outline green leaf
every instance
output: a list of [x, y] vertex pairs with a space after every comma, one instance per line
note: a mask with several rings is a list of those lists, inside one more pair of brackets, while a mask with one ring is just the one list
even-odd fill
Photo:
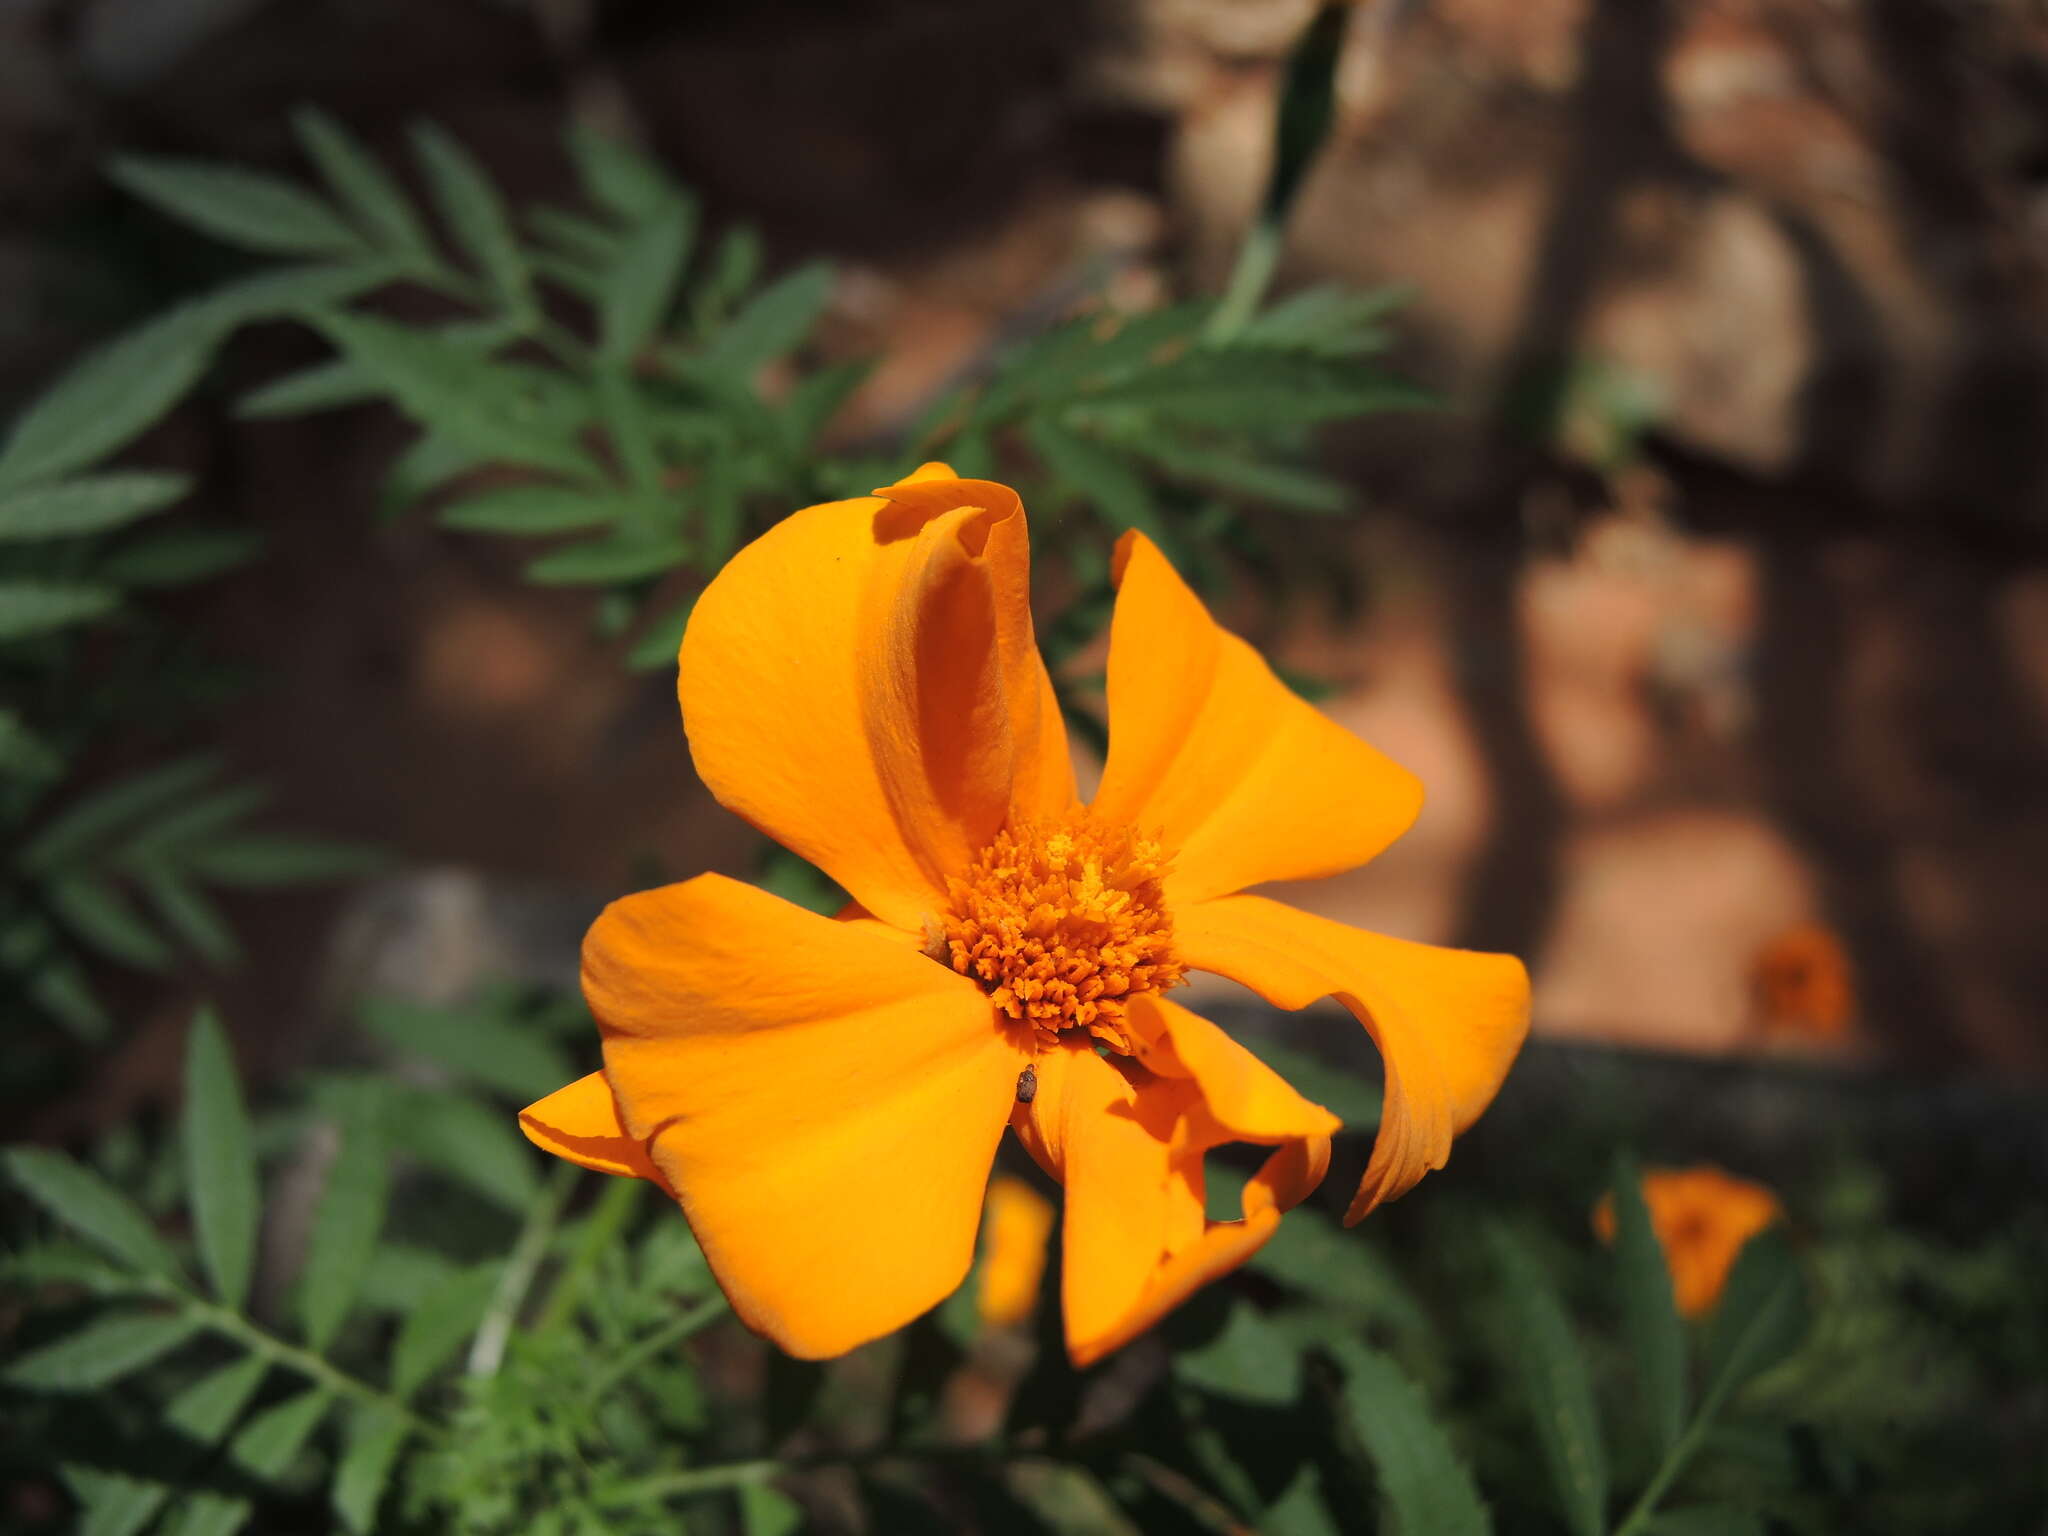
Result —
[[242, 954], [238, 941], [217, 908], [178, 871], [158, 861], [139, 866], [135, 876], [162, 921], [201, 958], [216, 970], [229, 970], [239, 963]]
[[483, 1085], [525, 1105], [553, 1091], [578, 1075], [564, 1050], [534, 1028], [483, 1008], [441, 1008], [391, 999], [375, 999], [364, 1004], [360, 1016], [363, 1026], [402, 1051], [435, 1062], [462, 1080]]
[[401, 1399], [408, 1399], [438, 1370], [447, 1363], [475, 1331], [493, 1295], [504, 1266], [494, 1261], [461, 1271], [423, 1300], [405, 1319], [394, 1346], [391, 1367], [391, 1391]]
[[1183, 1351], [1174, 1358], [1174, 1369], [1182, 1379], [1211, 1392], [1238, 1400], [1277, 1406], [1294, 1402], [1300, 1388], [1300, 1358], [1292, 1341], [1252, 1305], [1240, 1303], [1232, 1307], [1223, 1331], [1201, 1347]]
[[414, 148], [430, 181], [439, 210], [457, 240], [473, 259], [501, 301], [517, 313], [533, 309], [531, 276], [504, 204], [496, 188], [469, 152], [437, 125], [422, 122], [413, 127]]
[[107, 1386], [156, 1361], [192, 1336], [199, 1328], [196, 1320], [180, 1312], [101, 1316], [75, 1332], [16, 1358], [0, 1377], [16, 1387], [49, 1392], [84, 1392]]
[[1396, 285], [1362, 291], [1332, 282], [1303, 289], [1274, 304], [1249, 320], [1231, 339], [1232, 346], [1299, 349], [1331, 357], [1354, 357], [1384, 347], [1388, 335], [1378, 323], [1410, 298], [1409, 290]]
[[1170, 541], [1144, 477], [1126, 459], [1100, 443], [1062, 427], [1048, 416], [1035, 416], [1027, 423], [1026, 437], [1062, 490], [1088, 507], [1113, 534], [1134, 527], [1164, 546]]
[[57, 1474], [84, 1509], [76, 1530], [78, 1536], [137, 1536], [155, 1516], [173, 1491], [168, 1485], [80, 1464], [61, 1464]]
[[75, 872], [54, 877], [45, 884], [44, 894], [49, 906], [76, 938], [108, 958], [146, 971], [166, 971], [176, 959], [169, 945], [142, 921], [125, 895], [109, 882], [89, 874]]
[[1509, 1333], [1510, 1369], [1519, 1380], [1523, 1396], [1532, 1415], [1551, 1479], [1569, 1526], [1581, 1536], [1599, 1536], [1604, 1531], [1609, 1487], [1607, 1462], [1589, 1372], [1565, 1310], [1549, 1278], [1508, 1231], [1494, 1227], [1489, 1237], [1501, 1283], [1501, 1301]]
[[26, 782], [51, 780], [62, 774], [64, 761], [42, 736], [30, 727], [12, 710], [0, 708], [0, 776]]
[[20, 867], [33, 873], [47, 872], [75, 862], [122, 827], [179, 798], [219, 773], [219, 760], [211, 755], [194, 755], [122, 779], [83, 798], [45, 827], [19, 856]]
[[699, 594], [693, 594], [651, 622], [632, 646], [626, 657], [626, 664], [632, 671], [648, 671], [675, 667], [681, 642]]
[[1158, 422], [1241, 431], [1304, 426], [1391, 409], [1416, 408], [1434, 403], [1429, 393], [1385, 377], [1364, 375], [1357, 368], [1283, 351], [1195, 350], [1116, 383], [1089, 397], [1087, 407], [1091, 412], [1115, 405], [1148, 414]]
[[370, 1536], [377, 1528], [376, 1514], [395, 1462], [409, 1431], [401, 1417], [376, 1404], [358, 1404], [350, 1415], [346, 1432], [346, 1445], [337, 1470], [332, 1491], [333, 1505], [346, 1530], [359, 1536]]
[[0, 494], [0, 541], [49, 539], [96, 533], [119, 527], [171, 505], [188, 494], [192, 483], [189, 477], [173, 473], [119, 472], [87, 477]]
[[532, 1148], [504, 1111], [470, 1098], [429, 1091], [412, 1091], [405, 1096], [404, 1111], [395, 1119], [394, 1136], [400, 1146], [425, 1163], [515, 1213], [524, 1214], [539, 1187]]
[[164, 1422], [183, 1436], [201, 1445], [210, 1446], [221, 1440], [251, 1402], [269, 1370], [269, 1362], [261, 1356], [251, 1354], [221, 1368], [186, 1387], [165, 1406]]
[[339, 842], [303, 837], [242, 835], [210, 840], [190, 852], [188, 866], [195, 873], [216, 884], [260, 888], [330, 881], [355, 877], [381, 866], [385, 857], [376, 850]]
[[1621, 1295], [1624, 1328], [1634, 1365], [1641, 1406], [1655, 1452], [1664, 1457], [1676, 1445], [1684, 1428], [1687, 1406], [1686, 1338], [1663, 1248], [1655, 1236], [1641, 1190], [1641, 1174], [1633, 1159], [1624, 1156], [1617, 1159], [1610, 1187], [1615, 1226], [1614, 1250]]
[[104, 615], [118, 605], [119, 593], [109, 588], [75, 583], [62, 583], [31, 580], [0, 580], [0, 641], [9, 641], [48, 633]]
[[363, 403], [377, 398], [382, 390], [377, 376], [350, 358], [337, 358], [302, 369], [245, 394], [236, 403], [235, 414], [247, 420], [296, 416]]
[[638, 534], [609, 536], [577, 543], [536, 558], [525, 567], [526, 580], [540, 585], [603, 584], [630, 582], [667, 574], [689, 560], [689, 547], [674, 537], [650, 540]]
[[655, 210], [621, 242], [615, 262], [604, 275], [599, 300], [600, 361], [616, 367], [628, 364], [636, 352], [660, 332], [675, 299], [692, 234], [688, 212], [679, 202]]
[[830, 302], [834, 279], [831, 267], [817, 262], [796, 269], [761, 291], [717, 331], [695, 361], [703, 370], [745, 378], [770, 361], [799, 347]]
[[381, 1099], [367, 1088], [355, 1092], [342, 1117], [340, 1150], [329, 1170], [300, 1281], [299, 1310], [308, 1343], [316, 1350], [326, 1350], [353, 1306], [373, 1256], [385, 1218], [390, 1187]]
[[1167, 474], [1250, 500], [1309, 515], [1335, 515], [1346, 511], [1350, 500], [1348, 490], [1340, 483], [1309, 470], [1283, 464], [1263, 462], [1242, 453], [1194, 447], [1169, 438], [1142, 435], [1133, 439], [1129, 448], [1160, 466]]
[[364, 245], [323, 200], [282, 179], [237, 168], [184, 159], [128, 155], [116, 157], [106, 168], [109, 179], [145, 202], [221, 241], [263, 254], [351, 256], [366, 253]]
[[1273, 156], [1261, 218], [1276, 225], [1284, 221], [1308, 168], [1327, 137], [1335, 112], [1337, 64], [1342, 53], [1350, 6], [1325, 0], [1290, 52], [1277, 104]]
[[742, 1528], [746, 1536], [793, 1536], [805, 1526], [805, 1515], [802, 1506], [779, 1490], [761, 1484], [747, 1484], [740, 1489], [739, 1500]]
[[260, 549], [261, 536], [252, 530], [187, 525], [162, 529], [128, 542], [99, 564], [95, 575], [112, 586], [153, 588], [187, 585], [208, 579], [247, 561]]
[[1810, 1322], [1803, 1277], [1781, 1230], [1772, 1227], [1747, 1242], [1730, 1273], [1710, 1323], [1705, 1346], [1706, 1394], [1718, 1402], [1764, 1371], [1786, 1359], [1803, 1341]]
[[0, 1154], [14, 1183], [47, 1211], [109, 1254], [150, 1275], [177, 1276], [176, 1260], [138, 1208], [97, 1174], [61, 1153], [39, 1148], [17, 1147]]
[[1344, 1398], [1350, 1425], [1374, 1463], [1381, 1492], [1395, 1516], [1401, 1536], [1485, 1536], [1493, 1527], [1468, 1471], [1433, 1418], [1421, 1393], [1392, 1360], [1353, 1338], [1339, 1336], [1328, 1344], [1344, 1370]]
[[665, 205], [683, 201], [683, 194], [655, 162], [637, 149], [580, 121], [572, 122], [566, 143], [584, 189], [594, 202], [626, 220], [647, 217]]
[[544, 467], [575, 477], [596, 477], [597, 468], [573, 440], [581, 421], [556, 385], [536, 370], [493, 361], [441, 335], [362, 316], [329, 314], [317, 322], [349, 357], [381, 381], [400, 410], [447, 443], [483, 458]]
[[633, 504], [629, 498], [611, 492], [569, 485], [532, 484], [494, 487], [445, 506], [435, 519], [443, 528], [521, 536], [541, 536], [588, 529], [613, 523], [629, 513]]
[[[266, 1482], [273, 1482], [289, 1468], [325, 1414], [332, 1398], [324, 1389], [312, 1389], [256, 1415], [236, 1436], [229, 1448], [230, 1458], [246, 1471]], [[167, 1536], [234, 1536], [254, 1511], [247, 1499], [208, 1492], [189, 1496], [168, 1528]]]
[[261, 1201], [255, 1153], [231, 1047], [216, 1014], [209, 1007], [196, 1014], [188, 1035], [184, 1077], [185, 1101], [182, 1134], [198, 1246], [217, 1298], [239, 1312], [246, 1300], [254, 1264]]
[[292, 124], [306, 152], [313, 158], [332, 191], [376, 246], [405, 263], [411, 271], [431, 271], [439, 262], [424, 226], [403, 191], [356, 137], [328, 114], [312, 106], [303, 106], [293, 113]]
[[0, 457], [0, 486], [13, 486], [50, 479], [98, 459], [126, 443], [163, 415], [198, 380], [232, 323], [204, 299], [181, 306], [148, 321], [88, 354], [19, 417]]
[[1256, 1527], [1262, 1536], [1339, 1536], [1339, 1529], [1327, 1507], [1322, 1475], [1314, 1462], [1303, 1465], [1279, 1498], [1269, 1505], [1260, 1516]]
[[235, 825], [263, 806], [269, 798], [268, 791], [254, 785], [237, 785], [215, 790], [154, 816], [128, 836], [123, 848], [124, 862], [133, 865], [143, 864], [211, 837]]

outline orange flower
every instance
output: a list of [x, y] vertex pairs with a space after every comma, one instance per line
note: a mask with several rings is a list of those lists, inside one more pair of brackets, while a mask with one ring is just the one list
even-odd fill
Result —
[[992, 1180], [987, 1194], [984, 1248], [978, 1311], [984, 1325], [1009, 1326], [1025, 1321], [1035, 1308], [1055, 1215], [1050, 1203], [1022, 1179], [1001, 1175]]
[[[1672, 1276], [1675, 1302], [1682, 1316], [1699, 1318], [1711, 1311], [1743, 1246], [1753, 1237], [1783, 1216], [1776, 1198], [1763, 1186], [1739, 1179], [1709, 1164], [1685, 1169], [1648, 1169], [1643, 1174], [1642, 1191], [1653, 1231], [1663, 1249]], [[1603, 1241], [1612, 1242], [1616, 1231], [1612, 1195], [1603, 1197], [1594, 1210], [1594, 1228]]]
[[1846, 949], [1831, 929], [1814, 922], [1802, 922], [1782, 931], [1761, 950], [1754, 965], [1753, 984], [1764, 1024], [1823, 1039], [1839, 1039], [1848, 1032], [1856, 1007], [1853, 975]]
[[[1336, 995], [1362, 1020], [1387, 1062], [1384, 1119], [1350, 1217], [1413, 1186], [1493, 1097], [1527, 1030], [1527, 980], [1519, 961], [1376, 937], [1241, 891], [1261, 882], [1335, 874], [1374, 856], [1412, 823], [1422, 795], [1412, 776], [1291, 694], [1248, 646], [1218, 627], [1149, 540], [1129, 533], [1118, 546], [1107, 686], [1112, 742], [1099, 793], [1079, 803], [1064, 729], [1029, 616], [1027, 522], [1014, 491], [930, 465], [874, 496], [798, 511], [740, 552], [700, 596], [680, 651], [679, 699], [698, 774], [722, 803], [824, 870], [854, 897], [836, 922], [716, 874], [617, 901], [596, 921], [583, 948], [584, 991], [604, 1038], [604, 1069], [529, 1107], [521, 1122], [535, 1143], [587, 1167], [657, 1180], [679, 1201], [739, 1318], [796, 1356], [826, 1358], [896, 1329], [956, 1289], [969, 1267], [991, 1161], [1006, 1123], [1065, 1190], [1063, 1300], [1070, 1353], [1083, 1364], [1130, 1340], [1199, 1286], [1243, 1262], [1322, 1178], [1337, 1120], [1165, 992], [1190, 968], [1228, 975], [1287, 1009]], [[1244, 1192], [1241, 1221], [1205, 1219], [1202, 1156], [1232, 1140], [1276, 1148]]]

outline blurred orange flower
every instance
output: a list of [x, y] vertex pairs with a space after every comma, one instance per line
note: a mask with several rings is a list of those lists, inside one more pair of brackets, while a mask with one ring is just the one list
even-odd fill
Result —
[[[1672, 1278], [1676, 1305], [1683, 1316], [1697, 1319], [1711, 1311], [1741, 1250], [1750, 1239], [1783, 1217], [1778, 1201], [1766, 1187], [1740, 1179], [1708, 1164], [1685, 1169], [1648, 1169], [1643, 1173], [1642, 1190], [1654, 1233], [1664, 1251]], [[1594, 1228], [1603, 1241], [1612, 1242], [1616, 1231], [1612, 1196], [1604, 1196], [1594, 1210]]]
[[[968, 1270], [995, 1147], [1006, 1123], [1065, 1190], [1062, 1296], [1070, 1354], [1083, 1364], [1128, 1341], [1202, 1284], [1242, 1263], [1322, 1178], [1337, 1123], [1216, 1027], [1163, 996], [1191, 968], [1223, 973], [1288, 1009], [1334, 994], [1363, 1021], [1387, 1063], [1384, 1118], [1350, 1218], [1412, 1187], [1491, 1100], [1527, 1032], [1528, 988], [1520, 962], [1378, 937], [1240, 891], [1267, 881], [1330, 875], [1373, 857], [1412, 823], [1422, 796], [1414, 777], [1298, 699], [1245, 643], [1220, 630], [1151, 542], [1132, 532], [1117, 546], [1107, 687], [1112, 747], [1093, 803], [1078, 802], [1063, 721], [1032, 633], [1026, 519], [1014, 490], [932, 465], [872, 496], [798, 511], [740, 552], [700, 596], [680, 650], [679, 698], [697, 772], [719, 801], [833, 877], [854, 900], [834, 921], [716, 874], [621, 899], [596, 921], [583, 947], [584, 992], [603, 1035], [604, 1067], [523, 1112], [533, 1141], [584, 1166], [656, 1180], [679, 1201], [739, 1318], [796, 1356], [825, 1358], [896, 1329], [955, 1290]], [[1205, 1218], [1202, 1156], [1233, 1140], [1276, 1148], [1245, 1190], [1240, 1221]]]
[[984, 1325], [1002, 1327], [1024, 1322], [1035, 1308], [1056, 1212], [1048, 1201], [1022, 1179], [999, 1174], [990, 1184], [987, 1196], [978, 1313]]
[[1781, 932], [1758, 953], [1753, 969], [1753, 985], [1763, 1024], [1823, 1039], [1839, 1039], [1848, 1033], [1857, 1007], [1853, 974], [1846, 948], [1832, 930], [1816, 922], [1801, 922]]

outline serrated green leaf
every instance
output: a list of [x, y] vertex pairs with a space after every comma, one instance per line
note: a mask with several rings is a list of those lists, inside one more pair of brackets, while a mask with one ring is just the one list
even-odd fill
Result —
[[365, 1280], [360, 1304], [364, 1309], [388, 1314], [409, 1315], [424, 1295], [444, 1284], [459, 1267], [437, 1251], [392, 1240], [380, 1245]]
[[376, 999], [366, 1002], [359, 1015], [365, 1028], [401, 1050], [436, 1062], [457, 1077], [492, 1089], [525, 1105], [555, 1090], [577, 1074], [562, 1047], [533, 1028], [482, 1008], [439, 1008], [391, 999]]
[[1614, 1247], [1626, 1339], [1629, 1343], [1641, 1406], [1653, 1447], [1660, 1457], [1670, 1452], [1683, 1432], [1687, 1407], [1686, 1336], [1674, 1299], [1673, 1284], [1662, 1247], [1656, 1238], [1642, 1194], [1640, 1172], [1632, 1158], [1618, 1158], [1609, 1191], [1616, 1225]]
[[100, 617], [118, 606], [119, 592], [105, 586], [30, 580], [0, 580], [0, 641], [9, 641], [49, 633]]
[[169, 928], [205, 962], [217, 970], [229, 970], [240, 963], [241, 947], [218, 909], [178, 871], [162, 863], [150, 863], [137, 868], [136, 879], [161, 920]]
[[55, 951], [45, 956], [30, 978], [29, 992], [36, 1005], [55, 1018], [81, 1040], [94, 1044], [105, 1042], [113, 1021], [100, 1003], [82, 969], [68, 953]]
[[219, 772], [220, 760], [210, 755], [194, 755], [125, 778], [85, 796], [47, 825], [19, 855], [18, 866], [32, 873], [47, 872], [76, 861], [123, 826], [137, 821], [158, 807], [178, 799]]
[[537, 558], [524, 567], [526, 580], [541, 585], [603, 584], [635, 581], [666, 574], [687, 562], [690, 548], [678, 539], [649, 540], [643, 536], [613, 536], [577, 543]]
[[761, 291], [718, 329], [695, 361], [702, 371], [745, 378], [770, 361], [800, 346], [830, 302], [834, 279], [829, 265], [814, 263], [796, 269]]
[[633, 671], [649, 671], [676, 666], [680, 645], [699, 594], [693, 594], [651, 622], [629, 650], [626, 665]]
[[334, 195], [351, 212], [372, 243], [416, 271], [430, 271], [439, 263], [424, 226], [396, 181], [341, 123], [316, 107], [303, 106], [293, 113], [292, 123], [303, 147], [318, 166]]
[[566, 142], [583, 188], [592, 201], [623, 219], [643, 218], [665, 205], [684, 202], [684, 195], [655, 161], [637, 149], [580, 121], [571, 123]]
[[638, 350], [659, 334], [676, 297], [692, 233], [687, 210], [679, 202], [654, 209], [621, 241], [615, 259], [604, 274], [599, 299], [600, 361], [624, 367]]
[[154, 588], [186, 585], [209, 579], [250, 560], [261, 547], [261, 536], [252, 530], [187, 525], [154, 531], [126, 542], [98, 564], [94, 575], [111, 586]]
[[1706, 1395], [1721, 1401], [1755, 1376], [1786, 1359], [1803, 1341], [1810, 1321], [1803, 1277], [1781, 1230], [1772, 1227], [1749, 1240], [1735, 1262], [1709, 1324], [1705, 1348]]
[[584, 530], [613, 523], [629, 513], [633, 505], [630, 499], [612, 492], [569, 485], [512, 485], [487, 489], [441, 508], [435, 520], [441, 526], [458, 530], [522, 536], [539, 536]]
[[1422, 1394], [1393, 1361], [1355, 1339], [1339, 1336], [1328, 1344], [1344, 1371], [1344, 1396], [1351, 1427], [1375, 1465], [1380, 1490], [1395, 1518], [1402, 1536], [1488, 1536], [1492, 1522], [1467, 1469], [1432, 1416]]
[[224, 284], [191, 303], [200, 314], [220, 329], [222, 336], [237, 325], [288, 317], [308, 318], [393, 281], [396, 269], [381, 257], [341, 266], [313, 264], [260, 271]]
[[254, 1398], [269, 1369], [269, 1362], [261, 1356], [251, 1355], [226, 1365], [186, 1387], [165, 1406], [164, 1422], [181, 1435], [206, 1447], [219, 1443]]
[[269, 801], [269, 792], [259, 786], [236, 785], [212, 791], [148, 819], [128, 836], [122, 847], [123, 860], [132, 867], [140, 866], [214, 837], [250, 816]]
[[[256, 1415], [236, 1436], [228, 1449], [231, 1459], [249, 1473], [267, 1482], [276, 1480], [296, 1458], [326, 1412], [332, 1398], [324, 1389], [312, 1389]], [[254, 1509], [247, 1499], [208, 1492], [193, 1495], [180, 1505], [166, 1536], [233, 1536], [246, 1522]]]
[[391, 1391], [401, 1399], [408, 1399], [449, 1360], [475, 1331], [493, 1295], [504, 1266], [496, 1261], [459, 1272], [433, 1293], [423, 1298], [402, 1324], [391, 1357]]
[[196, 1014], [188, 1035], [184, 1079], [185, 1098], [182, 1134], [198, 1246], [216, 1295], [226, 1306], [239, 1311], [247, 1296], [254, 1265], [260, 1206], [258, 1174], [249, 1123], [231, 1049], [217, 1016], [209, 1007]]
[[469, 1098], [416, 1090], [406, 1096], [407, 1109], [394, 1120], [394, 1137], [398, 1144], [421, 1161], [515, 1213], [524, 1213], [537, 1191], [538, 1181], [531, 1147], [504, 1111]]
[[0, 540], [39, 540], [97, 533], [122, 526], [181, 500], [191, 489], [191, 478], [177, 473], [117, 472], [86, 477], [0, 494]]
[[1162, 546], [1170, 541], [1148, 484], [1126, 458], [1104, 445], [1067, 429], [1047, 416], [1036, 416], [1027, 423], [1026, 436], [1060, 487], [1095, 513], [1105, 527], [1115, 534], [1134, 527]]
[[50, 479], [103, 457], [155, 422], [200, 376], [232, 323], [215, 305], [200, 299], [141, 324], [87, 355], [48, 389], [19, 417], [0, 457], [0, 486], [16, 486]]
[[1562, 1303], [1549, 1278], [1508, 1231], [1494, 1227], [1488, 1234], [1501, 1284], [1501, 1302], [1508, 1327], [1509, 1368], [1519, 1380], [1525, 1402], [1533, 1418], [1554, 1488], [1570, 1528], [1582, 1536], [1599, 1536], [1604, 1531], [1609, 1487], [1607, 1460], [1588, 1368]]
[[334, 1508], [346, 1529], [357, 1536], [368, 1536], [377, 1529], [376, 1513], [400, 1450], [409, 1432], [403, 1419], [376, 1404], [360, 1404], [351, 1412], [346, 1433], [346, 1445], [336, 1473], [332, 1493]]
[[1252, 1306], [1242, 1302], [1232, 1308], [1223, 1330], [1201, 1347], [1182, 1351], [1174, 1359], [1174, 1371], [1185, 1381], [1219, 1395], [1243, 1401], [1277, 1406], [1295, 1401], [1300, 1387], [1300, 1357], [1292, 1341]]
[[1340, 483], [1312, 471], [1288, 465], [1262, 461], [1233, 452], [1193, 447], [1171, 438], [1143, 434], [1133, 439], [1129, 447], [1173, 477], [1295, 512], [1323, 516], [1341, 514], [1351, 501], [1347, 489]]
[[455, 238], [475, 262], [500, 300], [517, 313], [533, 309], [531, 275], [498, 189], [466, 149], [437, 125], [422, 122], [413, 128], [414, 146], [432, 187], [439, 210]]
[[346, 354], [382, 382], [400, 410], [456, 449], [490, 459], [551, 469], [573, 477], [598, 477], [596, 466], [574, 441], [580, 419], [561, 392], [561, 385], [537, 370], [492, 361], [443, 336], [364, 316], [329, 314], [317, 322]]
[[264, 419], [295, 416], [360, 404], [378, 398], [381, 386], [375, 375], [350, 358], [336, 358], [302, 369], [245, 394], [236, 402], [235, 414], [245, 419]]
[[234, 167], [184, 159], [127, 155], [117, 157], [106, 167], [109, 178], [125, 190], [171, 216], [229, 244], [264, 254], [348, 256], [367, 253], [367, 248], [323, 200], [283, 179]]
[[378, 868], [386, 860], [378, 851], [348, 844], [305, 837], [238, 835], [226, 838], [213, 838], [189, 852], [187, 863], [192, 872], [217, 885], [260, 888], [352, 878]]
[[754, 283], [765, 257], [759, 233], [750, 226], [739, 225], [727, 229], [711, 255], [708, 272], [694, 294], [692, 305], [697, 325], [702, 330], [709, 331]]
[[152, 1520], [171, 1495], [172, 1489], [166, 1484], [80, 1464], [62, 1464], [58, 1470], [60, 1479], [83, 1507], [76, 1536], [137, 1536]]
[[145, 971], [162, 971], [170, 968], [176, 958], [169, 945], [142, 921], [125, 895], [110, 882], [81, 871], [51, 877], [44, 885], [44, 897], [53, 912], [75, 938], [106, 957]]
[[1159, 423], [1243, 431], [1310, 425], [1384, 410], [1418, 408], [1435, 402], [1427, 391], [1346, 365], [1283, 351], [1199, 349], [1127, 377], [1087, 397], [1091, 412], [1115, 405], [1146, 414]]
[[85, 1392], [107, 1386], [157, 1360], [190, 1338], [199, 1327], [192, 1317], [178, 1312], [102, 1316], [69, 1335], [22, 1355], [9, 1364], [0, 1377], [13, 1386], [47, 1392]]
[[1303, 289], [1272, 305], [1248, 321], [1231, 339], [1231, 346], [1293, 348], [1333, 357], [1357, 356], [1383, 347], [1388, 335], [1378, 323], [1410, 298], [1409, 290], [1396, 285], [1361, 291], [1333, 282]]
[[300, 1280], [299, 1310], [307, 1341], [316, 1351], [327, 1348], [355, 1302], [384, 1224], [389, 1192], [389, 1171], [381, 1098], [365, 1088], [354, 1095], [341, 1124], [341, 1147], [329, 1171]]

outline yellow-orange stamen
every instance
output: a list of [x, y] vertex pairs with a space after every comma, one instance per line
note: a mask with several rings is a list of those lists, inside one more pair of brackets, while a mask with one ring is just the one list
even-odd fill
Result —
[[996, 1007], [1011, 1018], [1031, 1024], [1048, 1039], [1065, 1029], [1084, 1028], [1119, 1051], [1133, 1050], [1123, 1026], [1126, 1000], [1132, 995], [1173, 986], [1185, 971], [1171, 951], [1172, 928], [1159, 885], [1170, 866], [1163, 847], [1128, 827], [1100, 825], [1083, 815], [1051, 826], [1013, 825], [976, 856], [963, 877], [948, 882], [953, 909], [937, 923], [930, 953], [987, 988]]

